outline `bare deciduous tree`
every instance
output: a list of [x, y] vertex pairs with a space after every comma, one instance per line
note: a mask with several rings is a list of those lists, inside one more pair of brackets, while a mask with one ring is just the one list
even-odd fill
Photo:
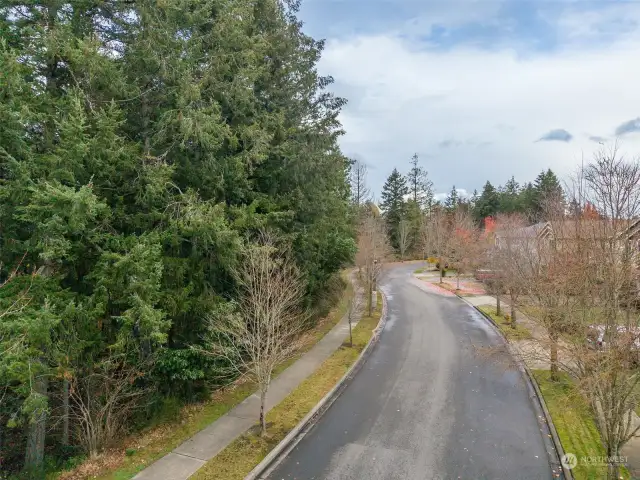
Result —
[[422, 213], [420, 217], [419, 228], [419, 240], [423, 255], [423, 259], [427, 259], [429, 255], [431, 246], [430, 241], [429, 216], [423, 213]]
[[408, 221], [404, 220], [399, 221], [398, 228], [398, 243], [401, 259], [401, 261], [404, 261], [405, 255], [411, 244], [411, 227]]
[[353, 348], [353, 337], [352, 333], [353, 323], [360, 317], [362, 308], [362, 296], [360, 292], [354, 284], [354, 291], [352, 296], [349, 300], [348, 308], [347, 313], [349, 329], [349, 346]]
[[594, 160], [580, 173], [584, 180], [578, 183], [582, 188], [582, 200], [588, 200], [605, 217], [609, 219], [630, 219], [636, 217], [640, 212], [640, 159], [627, 160], [620, 154], [617, 143], [608, 149], [604, 148], [595, 154]]
[[371, 200], [371, 192], [367, 184], [367, 178], [368, 170], [366, 164], [360, 160], [352, 160], [350, 167], [349, 176], [352, 203], [357, 207], [361, 207]]
[[[585, 279], [579, 293], [588, 291], [589, 297], [578, 303], [582, 310], [578, 317], [592, 321], [597, 316], [602, 332], [603, 347], [596, 355], [576, 357], [583, 389], [596, 413], [596, 420], [609, 457], [619, 457], [620, 449], [637, 431], [631, 421], [632, 412], [638, 403], [640, 339], [638, 305], [638, 282], [637, 233], [632, 229], [640, 211], [640, 161], [636, 159], [628, 160], [618, 153], [617, 143], [610, 149], [597, 152], [595, 158], [581, 173], [584, 179], [578, 177], [578, 205], [592, 205], [596, 213], [595, 218], [581, 218], [578, 224], [579, 241], [574, 249], [584, 251], [582, 264], [590, 267], [583, 275]], [[612, 462], [609, 466], [609, 479], [618, 478], [619, 465]]]
[[69, 379], [69, 413], [72, 424], [77, 426], [76, 433], [79, 441], [91, 458], [95, 458], [107, 446], [119, 437], [135, 410], [142, 408], [144, 399], [150, 391], [135, 383], [150, 366], [150, 358], [145, 359], [144, 365], [130, 365], [122, 355], [114, 354], [96, 363], [91, 370], [83, 371]]
[[516, 314], [519, 297], [527, 290], [528, 272], [523, 249], [531, 247], [533, 240], [526, 235], [535, 235], [535, 230], [531, 228], [527, 229], [525, 220], [520, 215], [513, 214], [499, 216], [495, 224], [500, 234], [500, 241], [494, 250], [494, 267], [500, 278], [499, 287], [509, 295], [511, 326], [516, 329]]
[[[608, 457], [619, 458], [621, 448], [638, 430], [632, 422], [633, 411], [640, 400], [640, 346], [637, 249], [638, 245], [637, 215], [640, 207], [640, 164], [636, 161], [625, 161], [614, 149], [599, 152], [593, 162], [580, 171], [567, 190], [572, 209], [569, 216], [560, 206], [561, 202], [551, 202], [544, 215], [551, 225], [552, 235], [544, 238], [535, 235], [523, 237], [502, 261], [506, 279], [519, 273], [526, 282], [526, 299], [535, 309], [530, 319], [545, 329], [546, 338], [535, 338], [548, 354], [552, 379], [558, 379], [559, 370], [563, 370], [573, 378], [582, 396], [590, 403]], [[619, 464], [615, 461], [609, 461], [608, 478], [619, 478]]]
[[481, 252], [482, 244], [479, 237], [480, 232], [475, 225], [469, 210], [458, 207], [451, 216], [451, 223], [449, 245], [449, 258], [456, 270], [456, 277], [457, 289], [460, 289], [460, 275], [475, 268], [478, 263]]
[[434, 209], [430, 216], [426, 225], [426, 232], [425, 236], [427, 241], [429, 251], [434, 254], [438, 259], [440, 274], [440, 283], [444, 276], [445, 264], [449, 261], [451, 232], [451, 223], [449, 218], [445, 211], [440, 209]]
[[358, 251], [356, 255], [356, 264], [359, 268], [367, 300], [368, 316], [372, 315], [373, 308], [372, 293], [378, 282], [383, 271], [383, 264], [390, 257], [391, 250], [383, 219], [371, 215], [364, 217], [359, 228], [358, 243]]
[[209, 319], [206, 339], [207, 354], [226, 358], [234, 371], [238, 374], [247, 376], [256, 382], [260, 395], [260, 409], [259, 418], [262, 436], [267, 432], [265, 413], [267, 395], [275, 368], [290, 358], [299, 350], [306, 317], [301, 306], [304, 293], [304, 284], [301, 274], [286, 249], [277, 248], [274, 239], [263, 233], [258, 244], [246, 247], [241, 264], [235, 273], [239, 288], [236, 313], [227, 311], [220, 315], [212, 315]]

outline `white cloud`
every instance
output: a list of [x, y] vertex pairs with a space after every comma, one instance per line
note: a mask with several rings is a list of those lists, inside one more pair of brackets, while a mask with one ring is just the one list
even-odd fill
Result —
[[[491, 51], [460, 46], [447, 51], [417, 50], [414, 44], [394, 34], [367, 35], [338, 40], [329, 40], [319, 69], [336, 77], [336, 93], [350, 92], [351, 103], [344, 109], [341, 119], [347, 132], [341, 143], [346, 154], [358, 153], [376, 167], [371, 185], [378, 190], [393, 166], [405, 167], [414, 151], [419, 153], [439, 191], [446, 191], [453, 183], [468, 189], [481, 188], [487, 178], [496, 183], [505, 182], [513, 173], [520, 182], [532, 180], [542, 168], [551, 167], [561, 175], [572, 172], [582, 153], [589, 159], [594, 147], [589, 135], [611, 136], [619, 123], [640, 116], [640, 65], [637, 61], [640, 41], [634, 33], [612, 47], [586, 50], [573, 46], [557, 52], [523, 58], [507, 47]], [[575, 136], [572, 142], [535, 142], [545, 131], [562, 128]], [[632, 153], [640, 150], [639, 138], [624, 139], [622, 147]], [[441, 148], [440, 143], [456, 139], [456, 148]]]
[[[434, 194], [434, 199], [437, 201], [445, 201], [447, 197], [448, 197], [451, 190], [447, 192], [438, 193]], [[456, 188], [456, 191], [459, 197], [464, 198], [469, 198], [472, 196], [466, 189]]]
[[[637, 34], [640, 23], [640, 4], [636, 2], [609, 2], [586, 4], [576, 1], [567, 3], [567, 8], [563, 9], [561, 14], [540, 12], [541, 16], [550, 23], [556, 25], [557, 33], [563, 43], [568, 44], [580, 45], [586, 42], [602, 40], [604, 38], [618, 38], [622, 36], [629, 36]], [[596, 8], [582, 8], [591, 6]]]

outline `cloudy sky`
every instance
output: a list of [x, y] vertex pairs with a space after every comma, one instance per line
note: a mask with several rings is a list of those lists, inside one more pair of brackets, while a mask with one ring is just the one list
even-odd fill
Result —
[[487, 179], [497, 186], [513, 175], [521, 182], [532, 180], [541, 169], [550, 167], [562, 176], [572, 172], [583, 155], [587, 161], [600, 146], [618, 140], [624, 153], [633, 156], [640, 153], [640, 1], [586, 0], [304, 0], [300, 14], [308, 34], [328, 40], [319, 70], [335, 77], [334, 91], [350, 101], [340, 117], [347, 133], [341, 141], [344, 154], [364, 160], [369, 166], [369, 181], [377, 196], [393, 166], [406, 173], [411, 155], [417, 152], [439, 192], [447, 192], [454, 186], [468, 191], [479, 190]]

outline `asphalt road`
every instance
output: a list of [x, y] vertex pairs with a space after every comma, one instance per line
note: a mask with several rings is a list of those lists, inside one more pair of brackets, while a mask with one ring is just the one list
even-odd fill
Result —
[[504, 352], [491, 347], [501, 344], [499, 337], [479, 314], [456, 297], [446, 297], [424, 291], [412, 276], [415, 265], [404, 265], [391, 269], [381, 285], [388, 298], [389, 317], [381, 338], [366, 363], [327, 412], [270, 475], [268, 479], [389, 480], [460, 479], [548, 479], [553, 477], [548, 455], [545, 425], [540, 423], [529, 396], [527, 386]]

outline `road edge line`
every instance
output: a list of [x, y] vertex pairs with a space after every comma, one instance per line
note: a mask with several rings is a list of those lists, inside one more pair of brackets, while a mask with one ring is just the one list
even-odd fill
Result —
[[[561, 467], [565, 480], [575, 480], [571, 470], [566, 467], [562, 464], [561, 460], [565, 453], [552, 418], [538, 384], [533, 375], [523, 360], [513, 350], [509, 341], [492, 318], [486, 314], [476, 306], [460, 295], [455, 295], [480, 314], [491, 324], [500, 336], [505, 344], [510, 355], [517, 363], [520, 371], [529, 387], [533, 389], [537, 402], [533, 402], [535, 407], [539, 407], [545, 417], [545, 421], [550, 432], [557, 457], [553, 461]], [[530, 399], [533, 396], [529, 395]]]
[[243, 480], [258, 480], [263, 478], [273, 470], [306, 434], [310, 429], [322, 416], [339, 396], [349, 380], [356, 374], [370, 354], [378, 340], [387, 320], [387, 299], [385, 293], [379, 290], [382, 297], [382, 309], [380, 319], [367, 344], [351, 367], [336, 384], [309, 412], [267, 455]]

